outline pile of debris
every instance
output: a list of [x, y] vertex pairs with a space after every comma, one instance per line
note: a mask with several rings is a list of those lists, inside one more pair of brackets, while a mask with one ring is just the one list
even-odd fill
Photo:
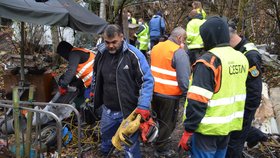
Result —
[[260, 106], [257, 110], [253, 124], [254, 127], [259, 129], [266, 135], [266, 139], [261, 142], [257, 143], [253, 145], [247, 144], [245, 149], [242, 155], [247, 158], [265, 158], [269, 157], [274, 158], [280, 158], [280, 133], [279, 135], [280, 127], [280, 99], [279, 95], [280, 91], [280, 62], [277, 55], [272, 55], [266, 51], [266, 45], [259, 45], [258, 47], [260, 52], [262, 56], [263, 66], [263, 79], [264, 83], [263, 84], [262, 101]]
[[[43, 73], [50, 67], [52, 60], [51, 56], [47, 54], [41, 55], [43, 54], [36, 54], [32, 55], [24, 55], [24, 73], [27, 74], [41, 74]], [[3, 60], [1, 64], [2, 64], [5, 73], [11, 73], [14, 75], [18, 74], [20, 69], [21, 59], [20, 55], [14, 54], [10, 54], [6, 53], [6, 54], [1, 55], [1, 59]]]

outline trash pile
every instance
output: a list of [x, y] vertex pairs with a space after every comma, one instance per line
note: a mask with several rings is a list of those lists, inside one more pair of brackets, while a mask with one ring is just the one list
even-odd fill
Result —
[[253, 123], [253, 126], [261, 131], [265, 134], [265, 138], [258, 142], [251, 144], [247, 143], [243, 152], [243, 157], [248, 158], [265, 158], [269, 157], [274, 158], [280, 158], [280, 133], [279, 135], [280, 127], [280, 99], [279, 95], [280, 91], [280, 62], [277, 55], [270, 54], [266, 50], [266, 45], [260, 45], [256, 47], [258, 47], [260, 52], [262, 56], [263, 64], [263, 79], [264, 83], [263, 84], [262, 101], [260, 106], [257, 110], [255, 115], [255, 119]]

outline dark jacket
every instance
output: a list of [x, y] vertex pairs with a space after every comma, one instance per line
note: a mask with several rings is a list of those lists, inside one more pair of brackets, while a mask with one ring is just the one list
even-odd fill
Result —
[[[208, 50], [217, 47], [229, 46], [229, 32], [227, 24], [220, 18], [216, 17], [212, 17], [207, 20], [200, 28], [200, 33], [204, 43], [205, 49]], [[193, 80], [192, 85], [206, 89], [211, 92], [215, 93], [215, 88], [218, 84], [215, 81], [215, 77], [214, 73], [211, 68], [210, 68], [203, 63], [199, 62], [193, 65]], [[186, 114], [187, 118], [184, 122], [185, 130], [189, 132], [193, 132], [197, 129], [199, 124], [205, 115], [207, 108], [207, 104], [193, 99], [188, 98], [188, 105], [186, 109]], [[219, 58], [213, 54], [209, 52], [207, 52], [198, 59], [202, 59], [216, 68], [221, 67], [221, 62]]]
[[72, 81], [77, 79], [75, 75], [76, 75], [76, 71], [79, 64], [81, 64], [85, 62], [89, 59], [90, 55], [79, 50], [75, 50], [68, 53], [61, 54], [62, 57], [68, 61], [68, 64], [66, 72], [63, 75], [59, 80], [59, 86], [66, 87], [72, 82]]
[[[256, 110], [259, 106], [261, 101], [262, 85], [262, 78], [261, 65], [262, 61], [261, 60], [261, 56], [258, 51], [254, 50], [250, 50], [252, 51], [248, 51], [245, 55], [248, 60], [249, 64], [249, 70], [248, 77], [246, 81], [246, 99], [245, 108], [249, 110]], [[244, 38], [242, 38], [242, 39], [239, 43], [234, 49], [244, 53], [246, 52], [246, 48], [243, 46], [248, 43], [250, 43]]]
[[[144, 109], [150, 109], [150, 103], [152, 98], [154, 81], [151, 73], [150, 68], [144, 55], [137, 49], [133, 45], [127, 44], [124, 40], [123, 44], [120, 58], [119, 59], [116, 75], [116, 79], [117, 89], [118, 94], [116, 94], [119, 98], [120, 106], [122, 111], [125, 119], [136, 107]], [[94, 101], [95, 109], [103, 105], [102, 92], [103, 92], [102, 79], [100, 75], [100, 71], [103, 64], [103, 60], [102, 57], [105, 53], [109, 53], [106, 47], [104, 42], [98, 46], [98, 52], [95, 58], [94, 67], [94, 77], [93, 81], [94, 93]]]

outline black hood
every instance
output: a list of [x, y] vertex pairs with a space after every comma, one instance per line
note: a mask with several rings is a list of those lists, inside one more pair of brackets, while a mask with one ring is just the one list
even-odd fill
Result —
[[228, 25], [226, 21], [219, 17], [215, 16], [208, 19], [207, 20], [200, 28], [200, 34], [204, 43], [204, 48], [207, 50], [209, 50], [215, 47], [220, 46], [228, 46], [230, 41]]
[[69, 53], [72, 51], [73, 47], [71, 44], [65, 41], [62, 41], [58, 44], [57, 49], [57, 53], [65, 59], [68, 60], [69, 56]]

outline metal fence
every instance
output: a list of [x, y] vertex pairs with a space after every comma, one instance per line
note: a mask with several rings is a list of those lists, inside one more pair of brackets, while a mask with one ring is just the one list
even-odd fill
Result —
[[[4, 107], [5, 117], [4, 122], [6, 130], [7, 132], [7, 109], [12, 109], [15, 116], [15, 112], [17, 112], [21, 110], [25, 110], [36, 113], [35, 116], [39, 123], [40, 121], [40, 116], [39, 118], [40, 113], [46, 114], [51, 117], [56, 121], [57, 133], [57, 147], [58, 157], [61, 157], [62, 136], [61, 131], [62, 133], [62, 124], [60, 119], [54, 113], [46, 111], [31, 108], [27, 107], [24, 107], [24, 105], [33, 106], [31, 107], [37, 106], [42, 107], [47, 105], [56, 106], [64, 106], [73, 110], [77, 118], [78, 128], [78, 157], [81, 157], [81, 142], [80, 138], [81, 134], [81, 118], [79, 113], [77, 109], [71, 105], [70, 104], [50, 103], [38, 102], [22, 101], [18, 101], [19, 106], [14, 106], [15, 102], [16, 101], [8, 100], [0, 100], [0, 107]], [[16, 157], [20, 157], [20, 143], [16, 135]], [[39, 136], [39, 140], [41, 140], [40, 137], [41, 137], [40, 133], [41, 127], [39, 124], [36, 124], [36, 136], [39, 132], [38, 138]], [[16, 130], [16, 122], [15, 125], [15, 134], [20, 134], [19, 130], [20, 129]], [[8, 133], [3, 133], [7, 135], [6, 136], [7, 146], [9, 146], [8, 141]], [[39, 145], [40, 149], [42, 148], [41, 141], [38, 141]], [[38, 155], [37, 150], [35, 150], [35, 157]], [[28, 150], [24, 151], [30, 151], [30, 146], [29, 144]], [[29, 155], [29, 152], [24, 153]], [[27, 139], [27, 141], [31, 141], [29, 140]], [[30, 128], [29, 131], [31, 131]]]

